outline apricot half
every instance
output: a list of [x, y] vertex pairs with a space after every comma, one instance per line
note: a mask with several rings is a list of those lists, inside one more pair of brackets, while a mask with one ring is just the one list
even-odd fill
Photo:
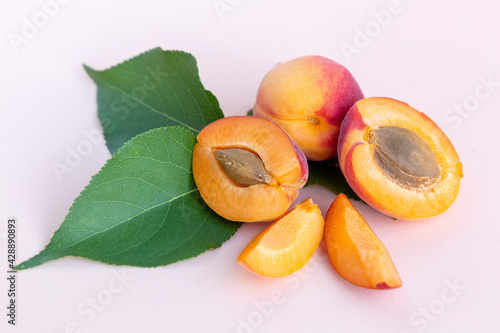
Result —
[[450, 141], [440, 128], [427, 116], [403, 102], [388, 98], [368, 98], [357, 102], [349, 111], [342, 123], [338, 146], [340, 167], [349, 184], [359, 197], [368, 204], [389, 216], [408, 220], [426, 218], [440, 214], [452, 204], [458, 194], [462, 172], [462, 166], [458, 155]]
[[346, 196], [341, 193], [335, 199], [326, 214], [324, 238], [328, 256], [335, 270], [349, 282], [362, 287], [374, 289], [384, 289], [401, 287], [402, 283], [398, 273], [387, 250], [359, 212], [354, 208]]
[[282, 128], [269, 120], [248, 116], [235, 116], [220, 119], [203, 128], [198, 135], [193, 154], [193, 171], [194, 179], [204, 201], [218, 214], [230, 220], [247, 222], [275, 220], [285, 214], [298, 195], [299, 189], [304, 186], [308, 176], [308, 165], [304, 154]]
[[337, 144], [340, 126], [343, 119], [351, 106], [357, 101], [363, 98], [361, 90], [354, 78], [348, 70], [337, 62], [321, 56], [305, 56], [280, 64], [264, 76], [258, 91], [253, 115], [272, 120], [285, 129], [304, 152], [308, 159], [318, 161], [328, 159], [337, 156]]
[[273, 223], [255, 237], [245, 248], [238, 257], [238, 261], [247, 268], [259, 274], [269, 277], [280, 277], [288, 275], [298, 270], [305, 265], [312, 256], [322, 239], [324, 230], [324, 220], [317, 205], [310, 198], [297, 205], [288, 213], [278, 220]]

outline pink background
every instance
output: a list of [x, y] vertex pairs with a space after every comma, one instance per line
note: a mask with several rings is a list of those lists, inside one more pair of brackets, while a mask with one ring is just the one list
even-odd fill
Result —
[[[320, 54], [344, 64], [354, 75], [366, 96], [385, 96], [402, 100], [430, 116], [447, 134], [455, 146], [465, 167], [460, 196], [448, 211], [437, 217], [417, 222], [393, 221], [360, 202], [355, 204], [390, 251], [405, 286], [393, 291], [371, 291], [351, 285], [336, 274], [327, 260], [324, 247], [320, 247], [305, 268], [287, 278], [266, 279], [245, 271], [235, 260], [242, 249], [266, 224], [247, 224], [221, 248], [170, 266], [151, 269], [111, 266], [79, 258], [64, 258], [18, 273], [18, 326], [12, 327], [6, 323], [7, 281], [0, 283], [1, 332], [436, 332], [500, 332], [498, 320], [500, 289], [499, 157], [498, 134], [500, 91], [499, 1], [310, 1], [216, 0], [192, 1], [96, 1], [31, 0], [19, 2], [4, 2], [0, 5], [0, 156], [0, 267], [6, 272], [7, 220], [11, 215], [17, 218], [18, 257], [23, 261], [42, 250], [62, 221], [74, 199], [110, 156], [101, 138], [70, 172], [58, 177], [52, 164], [63, 163], [69, 152], [87, 140], [85, 133], [101, 130], [96, 114], [96, 87], [83, 70], [82, 63], [101, 70], [154, 47], [189, 51], [196, 57], [204, 86], [216, 95], [226, 115], [243, 115], [253, 104], [258, 86], [265, 73], [278, 63], [303, 55]], [[335, 195], [321, 187], [303, 189], [298, 200], [311, 196], [325, 214]], [[19, 46], [11, 42], [13, 34], [20, 35], [27, 21], [38, 25]]]

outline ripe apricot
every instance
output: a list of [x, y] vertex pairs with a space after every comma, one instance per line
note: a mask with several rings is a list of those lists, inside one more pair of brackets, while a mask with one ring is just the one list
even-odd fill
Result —
[[248, 116], [235, 116], [220, 119], [203, 128], [197, 136], [198, 143], [194, 146], [193, 159], [193, 173], [196, 184], [204, 201], [218, 214], [230, 220], [247, 222], [276, 220], [285, 214], [298, 195], [299, 189], [304, 186], [308, 176], [308, 165], [304, 154], [282, 128], [269, 120]]
[[324, 220], [318, 207], [313, 203], [311, 198], [310, 198], [297, 205], [288, 213], [278, 220], [273, 223], [255, 237], [245, 248], [238, 257], [238, 261], [243, 265], [253, 271], [264, 276], [271, 277], [280, 277], [288, 275], [298, 270], [305, 265], [314, 253], [320, 242], [323, 236], [324, 228]]
[[450, 141], [440, 128], [427, 116], [403, 102], [388, 98], [368, 98], [357, 102], [349, 111], [342, 123], [338, 146], [340, 167], [349, 184], [359, 197], [373, 207], [389, 216], [408, 220], [426, 218], [440, 214], [452, 204], [458, 194], [462, 172], [462, 166], [458, 155]]
[[272, 120], [280, 125], [290, 135], [303, 151], [308, 159], [318, 161], [328, 159], [337, 156], [337, 142], [341, 123], [349, 109], [355, 102], [363, 98], [362, 92], [354, 78], [346, 68], [334, 61], [321, 56], [304, 56], [279, 65], [266, 74], [259, 88], [254, 109], [254, 115]]
[[326, 214], [324, 238], [328, 256], [335, 270], [349, 282], [362, 287], [376, 289], [384, 289], [401, 287], [402, 283], [398, 273], [387, 250], [359, 212], [354, 208], [346, 196], [341, 193], [335, 199]]

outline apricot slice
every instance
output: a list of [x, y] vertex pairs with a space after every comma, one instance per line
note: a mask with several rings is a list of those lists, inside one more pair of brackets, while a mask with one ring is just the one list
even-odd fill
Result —
[[324, 220], [317, 205], [313, 203], [312, 199], [309, 198], [301, 203], [296, 205], [291, 211], [278, 220], [273, 223], [255, 237], [245, 248], [238, 257], [238, 261], [247, 268], [261, 275], [269, 277], [280, 277], [288, 275], [298, 270], [305, 265], [312, 256], [322, 239], [324, 230]]
[[388, 252], [385, 247], [361, 215], [353, 206], [345, 195], [341, 193], [335, 199], [326, 214], [324, 238], [328, 256], [335, 270], [349, 282], [362, 287], [374, 289], [384, 289], [401, 287], [402, 283], [398, 273]]
[[283, 129], [269, 120], [250, 116], [235, 116], [220, 119], [203, 128], [198, 135], [193, 154], [193, 173], [196, 184], [204, 201], [218, 214], [230, 220], [247, 222], [276, 220], [285, 214], [298, 195], [299, 189], [304, 186], [308, 176], [308, 165], [304, 154]]
[[306, 56], [291, 60], [277, 66], [265, 75], [260, 85], [254, 107], [254, 115], [274, 121], [286, 130], [303, 151], [308, 159], [317, 161], [331, 158], [337, 155], [337, 144], [340, 126], [343, 119], [351, 106], [357, 101], [363, 98], [361, 90], [354, 78], [348, 70], [337, 62], [321, 56]]
[[361, 199], [371, 206], [389, 216], [409, 220], [425, 218], [440, 214], [450, 206], [458, 195], [462, 173], [462, 166], [458, 155], [450, 141], [440, 128], [427, 116], [403, 102], [388, 98], [368, 98], [357, 102], [349, 111], [342, 123], [338, 146], [340, 167], [349, 184]]

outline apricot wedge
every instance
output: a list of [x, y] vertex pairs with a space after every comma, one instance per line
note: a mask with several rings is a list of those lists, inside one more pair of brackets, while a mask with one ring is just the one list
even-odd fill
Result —
[[324, 220], [317, 205], [313, 203], [311, 197], [301, 203], [296, 205], [291, 211], [278, 220], [273, 223], [255, 237], [244, 249], [238, 257], [238, 261], [247, 268], [261, 275], [269, 277], [280, 277], [288, 275], [298, 270], [305, 265], [312, 256], [319, 244], [323, 236], [324, 228]]
[[208, 125], [199, 132], [193, 154], [193, 176], [202, 198], [217, 214], [229, 220], [246, 222], [273, 221], [284, 215], [298, 195], [299, 188], [303, 187], [308, 177], [308, 168], [307, 161], [302, 151], [281, 127], [269, 120], [251, 116], [235, 116], [220, 119]]
[[391, 217], [409, 220], [428, 218], [439, 214], [448, 209], [458, 195], [462, 173], [462, 164], [454, 147], [443, 131], [428, 117], [406, 103], [392, 99], [376, 97], [359, 100], [348, 112], [341, 125], [338, 147], [340, 167], [348, 183], [361, 199], [374, 208]]
[[335, 199], [326, 214], [324, 238], [328, 256], [335, 270], [348, 281], [358, 286], [374, 289], [385, 289], [401, 287], [402, 283], [398, 273], [387, 250], [361, 215], [353, 206], [345, 195], [341, 193]]

